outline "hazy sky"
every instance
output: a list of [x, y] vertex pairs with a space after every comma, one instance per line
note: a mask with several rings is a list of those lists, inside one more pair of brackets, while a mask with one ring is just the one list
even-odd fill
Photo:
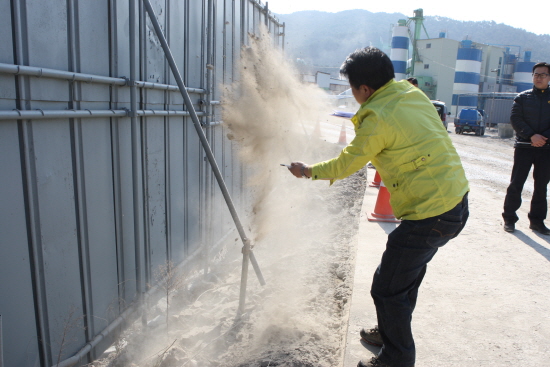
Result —
[[[550, 23], [546, 15], [550, 12], [548, 6], [541, 6], [534, 2], [502, 1], [496, 2], [485, 0], [459, 0], [455, 1], [433, 0], [426, 0], [408, 1], [400, 0], [388, 1], [380, 0], [376, 1], [366, 0], [268, 0], [269, 9], [274, 13], [286, 14], [304, 10], [316, 10], [330, 12], [336, 12], [353, 9], [362, 9], [374, 12], [401, 13], [411, 18], [415, 9], [422, 8], [425, 16], [441, 16], [464, 21], [493, 21], [529, 31], [538, 34], [550, 34]], [[537, 14], [540, 10], [544, 14]], [[263, 5], [267, 2], [262, 0]], [[512, 4], [507, 7], [506, 3]]]

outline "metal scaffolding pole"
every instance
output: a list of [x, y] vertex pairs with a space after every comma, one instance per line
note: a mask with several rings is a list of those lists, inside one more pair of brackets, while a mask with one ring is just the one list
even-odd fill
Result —
[[[38, 109], [36, 110], [22, 110], [0, 111], [0, 121], [5, 120], [34, 120], [57, 119], [80, 118], [80, 119], [91, 118], [107, 117], [109, 118], [114, 117], [121, 118], [130, 116], [130, 111], [126, 110], [42, 110]], [[136, 110], [135, 112], [136, 116], [190, 116], [189, 111], [171, 110]], [[205, 116], [205, 112], [198, 112], [197, 116]]]
[[[32, 76], [63, 80], [71, 82], [78, 81], [93, 84], [102, 84], [124, 86], [128, 86], [131, 82], [125, 78], [108, 77], [96, 75], [64, 71], [60, 70], [36, 67], [20, 65], [0, 63], [0, 73], [5, 74]], [[166, 84], [141, 81], [135, 81], [134, 86], [138, 88], [148, 89], [165, 90], [175, 92], [179, 92], [178, 86]], [[204, 94], [206, 91], [200, 88], [185, 88], [190, 93]]]
[[243, 258], [239, 307], [239, 315], [244, 312], [248, 266], [249, 259], [252, 264], [261, 285], [265, 285], [265, 281], [251, 248], [250, 241], [247, 237], [224, 181], [216, 161], [192, 103], [174, 59], [169, 46], [159, 24], [149, 0], [143, 0], [145, 7], [155, 31], [156, 35], [160, 42], [175, 79], [188, 109], [195, 128], [212, 169], [225, 200], [239, 234], [243, 243]]

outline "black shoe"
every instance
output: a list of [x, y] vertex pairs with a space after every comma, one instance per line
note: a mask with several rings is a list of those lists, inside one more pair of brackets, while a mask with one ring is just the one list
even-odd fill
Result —
[[362, 339], [362, 340], [371, 345], [379, 347], [382, 347], [383, 343], [379, 330], [377, 326], [373, 328], [368, 330], [363, 329], [360, 331], [360, 335]]
[[507, 223], [505, 222], [503, 227], [506, 232], [514, 232], [515, 230], [515, 224], [513, 223]]
[[[358, 364], [357, 367], [392, 367], [382, 362], [376, 357], [372, 357], [371, 360], [366, 363], [363, 363], [361, 360]], [[408, 367], [414, 367], [414, 365], [410, 366]]]
[[536, 223], [531, 223], [529, 227], [531, 229], [535, 231], [545, 235], [549, 235], [550, 233], [550, 229], [545, 226], [544, 223], [534, 224]]
[[364, 363], [361, 361], [360, 360], [357, 366], [358, 367], [392, 367], [379, 361], [377, 357], [372, 357], [371, 360], [365, 363]]

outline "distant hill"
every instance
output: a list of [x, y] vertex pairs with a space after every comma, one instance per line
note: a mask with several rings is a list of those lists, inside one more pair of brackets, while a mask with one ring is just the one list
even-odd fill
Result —
[[[406, 15], [399, 13], [373, 13], [366, 10], [349, 10], [336, 13], [314, 11], [302, 11], [289, 14], [277, 15], [279, 20], [286, 23], [285, 50], [294, 59], [301, 58], [306, 66], [316, 66], [315, 70], [321, 70], [329, 72], [336, 76], [340, 65], [347, 55], [356, 49], [368, 46], [375, 46], [389, 53], [391, 42], [391, 28], [400, 19], [409, 19]], [[459, 21], [444, 17], [425, 16], [424, 25], [430, 38], [438, 38], [441, 31], [446, 32], [448, 38], [460, 41], [467, 37], [475, 42], [505, 46], [521, 46], [521, 51], [532, 50], [532, 61], [545, 61], [550, 62], [550, 35], [539, 35], [499, 23], [486, 21]], [[421, 38], [428, 38], [423, 30]], [[517, 52], [518, 47], [511, 49]]]

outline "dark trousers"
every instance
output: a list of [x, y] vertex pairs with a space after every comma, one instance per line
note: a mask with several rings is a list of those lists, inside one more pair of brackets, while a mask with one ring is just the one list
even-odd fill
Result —
[[412, 314], [416, 304], [418, 289], [426, 272], [427, 264], [432, 258], [440, 247], [459, 234], [465, 225], [469, 214], [467, 193], [461, 202], [455, 208], [441, 215], [421, 220], [403, 220], [399, 226], [389, 235], [385, 251], [382, 256], [381, 262], [374, 275], [371, 292], [376, 308], [379, 329], [383, 340], [383, 346], [379, 356], [380, 361], [393, 367], [407, 367], [415, 364], [415, 346], [411, 329]]
[[547, 186], [550, 180], [550, 149], [530, 148], [516, 148], [514, 154], [514, 163], [509, 187], [508, 187], [504, 204], [504, 211], [502, 214], [505, 222], [513, 224], [519, 220], [516, 212], [520, 207], [522, 202], [521, 195], [524, 185], [532, 165], [533, 167], [534, 190], [531, 202], [530, 212], [528, 216], [531, 222], [539, 224], [543, 222], [547, 214]]

